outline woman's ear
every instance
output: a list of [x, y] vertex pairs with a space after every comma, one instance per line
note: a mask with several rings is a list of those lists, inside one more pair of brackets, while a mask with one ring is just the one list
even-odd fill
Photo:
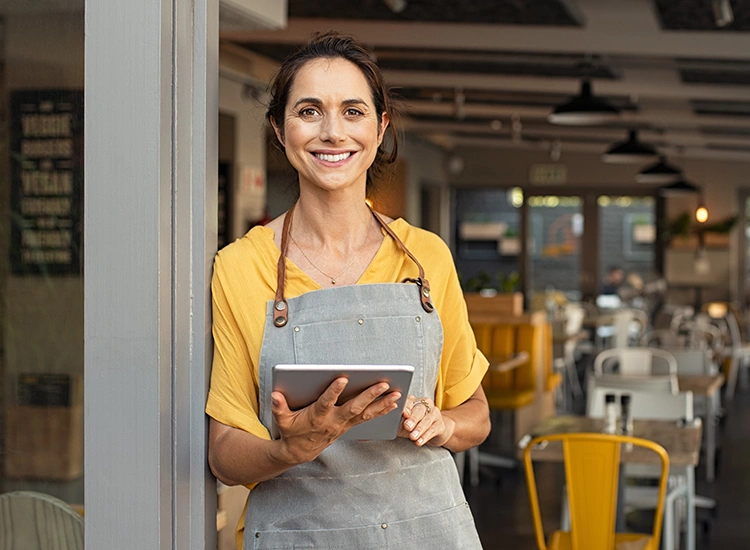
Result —
[[274, 117], [270, 117], [270, 121], [275, 133], [278, 140], [282, 147], [284, 147], [285, 146], [283, 136], [283, 127], [278, 126]]
[[381, 121], [378, 136], [378, 146], [382, 143], [384, 136], [386, 130], [390, 122], [389, 116], [388, 116], [387, 112], [383, 112], [381, 116]]

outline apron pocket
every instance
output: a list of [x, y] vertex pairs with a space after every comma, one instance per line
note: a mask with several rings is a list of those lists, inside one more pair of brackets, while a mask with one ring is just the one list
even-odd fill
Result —
[[[464, 502], [447, 510], [406, 520], [379, 523], [367, 526], [341, 529], [323, 530], [267, 531], [246, 532], [244, 550], [281, 550], [285, 549], [356, 550], [434, 550], [438, 548], [449, 548], [453, 550], [482, 550], [468, 503]], [[419, 501], [415, 500], [415, 506], [419, 506]]]
[[[421, 316], [369, 317], [362, 315], [351, 319], [317, 322], [294, 325], [293, 332], [295, 360], [299, 364], [406, 364], [415, 367], [415, 375], [409, 390], [418, 395], [424, 395], [424, 337]], [[431, 387], [430, 396], [434, 391], [434, 381]]]

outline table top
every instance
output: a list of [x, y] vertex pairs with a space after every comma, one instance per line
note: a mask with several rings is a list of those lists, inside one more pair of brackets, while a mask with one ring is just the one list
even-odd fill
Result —
[[721, 388], [725, 380], [724, 374], [717, 374], [715, 375], [678, 375], [678, 384], [680, 392], [691, 391], [694, 395], [710, 397]]
[[[670, 464], [674, 466], [696, 466], [699, 461], [702, 431], [700, 420], [683, 427], [675, 421], [655, 420], [637, 420], [633, 421], [633, 436], [651, 440], [661, 445], [667, 452], [670, 458]], [[528, 435], [533, 437], [559, 433], [603, 433], [604, 419], [581, 416], [566, 415], [547, 418], [532, 428]], [[622, 449], [621, 454], [621, 462], [659, 464], [658, 455], [648, 450], [635, 447], [631, 450]], [[552, 442], [543, 448], [532, 450], [532, 458], [536, 461], [563, 461], [562, 445], [558, 442]], [[519, 456], [524, 452], [519, 449]]]

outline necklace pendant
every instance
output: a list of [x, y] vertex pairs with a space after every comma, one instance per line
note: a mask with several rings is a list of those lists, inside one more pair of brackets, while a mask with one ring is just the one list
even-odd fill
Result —
[[336, 279], [334, 278], [331, 279], [331, 284], [335, 285], [336, 283]]

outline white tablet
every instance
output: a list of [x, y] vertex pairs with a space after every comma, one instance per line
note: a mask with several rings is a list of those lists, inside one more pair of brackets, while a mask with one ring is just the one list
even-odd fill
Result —
[[[391, 391], [398, 391], [402, 394], [397, 403], [397, 408], [386, 415], [364, 422], [348, 430], [340, 439], [379, 440], [396, 439], [400, 421], [414, 370], [414, 366], [404, 365], [337, 365], [315, 364], [281, 364], [273, 367], [272, 376], [272, 388], [284, 394], [291, 410], [298, 410], [315, 402], [331, 383], [340, 376], [348, 377], [349, 381], [337, 404], [345, 402], [371, 386], [381, 382], [388, 382]], [[278, 430], [272, 420], [272, 438], [279, 438]]]

